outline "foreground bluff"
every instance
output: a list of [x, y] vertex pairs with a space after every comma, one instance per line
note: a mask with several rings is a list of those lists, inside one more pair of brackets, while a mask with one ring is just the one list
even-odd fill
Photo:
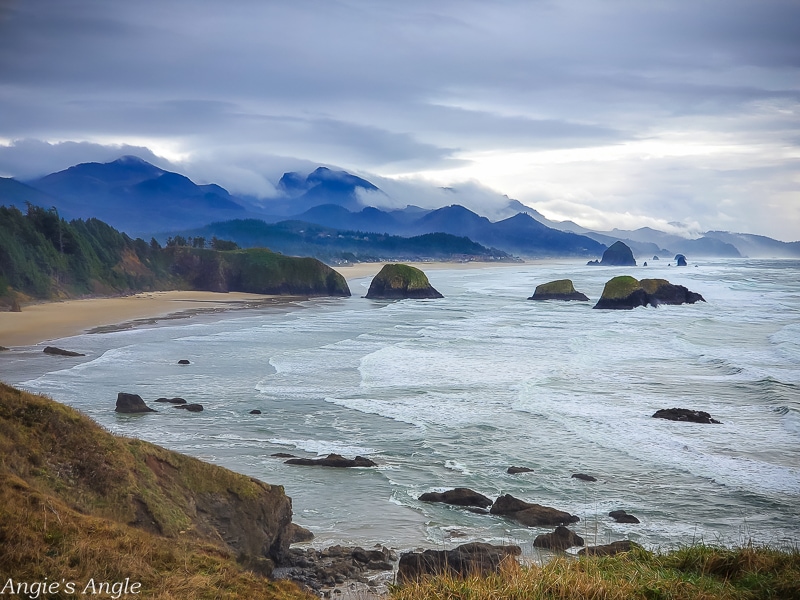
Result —
[[649, 305], [656, 307], [661, 304], [669, 304], [674, 305], [687, 303], [691, 304], [700, 301], [705, 301], [701, 294], [689, 291], [685, 286], [672, 284], [664, 279], [644, 279], [640, 281], [630, 276], [617, 276], [606, 283], [601, 297], [593, 308], [600, 309], [632, 309], [636, 307]]
[[421, 299], [434, 299], [443, 297], [436, 289], [432, 287], [425, 273], [419, 269], [403, 264], [386, 264], [372, 281], [366, 297], [372, 299], [402, 299], [406, 298]]
[[265, 483], [140, 440], [113, 436], [86, 416], [45, 397], [24, 392], [0, 383], [0, 482], [0, 535], [4, 551], [0, 562], [3, 572], [16, 574], [21, 580], [84, 580], [106, 573], [142, 582], [144, 597], [155, 597], [155, 589], [166, 589], [172, 568], [185, 584], [187, 572], [196, 572], [199, 579], [206, 570], [240, 571], [242, 567], [268, 575], [289, 549], [292, 506], [282, 487]]

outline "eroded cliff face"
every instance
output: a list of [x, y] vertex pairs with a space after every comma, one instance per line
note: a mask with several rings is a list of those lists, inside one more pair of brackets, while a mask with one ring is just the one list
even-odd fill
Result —
[[[28, 504], [32, 495], [40, 499], [35, 503], [54, 507], [45, 531], [29, 531], [24, 515], [10, 510], [0, 534], [7, 541], [22, 531], [31, 536], [27, 545], [48, 548], [44, 553], [55, 557], [70, 552], [76, 544], [103, 544], [89, 536], [84, 539], [79, 535], [68, 544], [64, 533], [54, 534], [70, 514], [77, 520], [101, 519], [116, 532], [131, 528], [156, 538], [152, 544], [215, 548], [216, 555], [234, 558], [243, 566], [266, 575], [284, 556], [289, 547], [292, 505], [282, 486], [271, 485], [140, 440], [117, 437], [109, 433], [87, 417], [68, 407], [42, 396], [30, 394], [0, 383], [0, 480], [17, 482], [7, 491], [6, 506], [16, 503]], [[130, 532], [127, 536], [141, 537], [139, 533]]]

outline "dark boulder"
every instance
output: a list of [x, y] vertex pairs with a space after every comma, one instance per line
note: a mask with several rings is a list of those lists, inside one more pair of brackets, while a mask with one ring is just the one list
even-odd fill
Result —
[[510, 466], [507, 470], [507, 474], [517, 474], [533, 472], [534, 470], [530, 468], [526, 467], [514, 466]]
[[411, 552], [402, 554], [399, 561], [398, 572], [398, 579], [400, 583], [418, 580], [426, 576], [435, 575], [447, 575], [455, 577], [465, 577], [477, 574], [485, 574], [498, 572], [501, 563], [505, 560], [516, 560], [508, 557], [520, 556], [521, 552], [520, 547], [515, 545], [497, 546], [485, 543], [475, 542], [459, 546], [452, 550], [426, 550], [422, 552]]
[[532, 300], [551, 300], [574, 301], [587, 301], [590, 299], [584, 294], [575, 290], [573, 283], [570, 279], [563, 279], [541, 284], [537, 286], [532, 296], [527, 299]]
[[529, 503], [507, 494], [498, 498], [493, 505], [490, 512], [492, 514], [504, 516], [528, 526], [539, 526], [562, 525], [580, 521], [579, 517], [557, 509], [533, 503]]
[[633, 515], [629, 514], [624, 510], [617, 510], [609, 512], [609, 516], [613, 518], [617, 523], [636, 524], [640, 523], [639, 519]]
[[178, 409], [183, 409], [190, 412], [201, 412], [205, 409], [201, 404], [195, 403], [189, 403], [185, 404], [178, 404], [172, 407]]
[[178, 362], [179, 365], [187, 365], [191, 364], [189, 360], [185, 359], [180, 359]]
[[147, 406], [139, 394], [131, 394], [123, 392], [119, 392], [117, 398], [115, 412], [124, 413], [139, 413], [156, 412], [155, 410]]
[[299, 465], [304, 466], [318, 466], [342, 468], [361, 467], [373, 467], [378, 465], [373, 461], [361, 456], [356, 456], [355, 459], [348, 459], [336, 454], [330, 454], [326, 457], [317, 459], [299, 458], [293, 458], [285, 461], [285, 464]]
[[704, 411], [700, 411], [680, 408], [673, 408], [669, 409], [661, 409], [656, 411], [652, 416], [654, 418], [660, 418], [674, 421], [700, 423], [705, 424], [721, 424], [720, 422], [712, 418], [710, 414]]
[[313, 532], [295, 523], [291, 523], [287, 530], [287, 534], [290, 544], [305, 542], [313, 540], [314, 536]]
[[254, 415], [258, 415], [263, 414], [261, 413], [263, 412], [258, 409], [254, 409], [250, 411], [249, 414]]
[[692, 304], [700, 301], [705, 302], [704, 298], [699, 294], [688, 290], [685, 286], [672, 284], [668, 281], [664, 279], [642, 279], [639, 283], [643, 289], [647, 292], [649, 304], [655, 307], [661, 304], [675, 305], [686, 304]]
[[[366, 574], [371, 571], [392, 571], [392, 563], [397, 557], [392, 551], [384, 547], [374, 550], [366, 550], [360, 547], [347, 547], [336, 545], [321, 550], [290, 548], [278, 565], [272, 576], [289, 579], [318, 592], [324, 588], [334, 587], [348, 580], [367, 583]], [[330, 597], [330, 591], [325, 591], [326, 597]]]
[[582, 549], [578, 552], [578, 556], [609, 556], [630, 551], [640, 546], [629, 540], [621, 540], [605, 545], [593, 546]]
[[598, 480], [594, 477], [586, 474], [580, 473], [574, 473], [576, 474], [572, 474], [571, 478], [574, 478], [582, 481], [591, 482], [595, 482]]
[[636, 262], [630, 247], [621, 241], [616, 241], [609, 247], [605, 251], [599, 263], [597, 261], [586, 263], [591, 264], [607, 266], [636, 266]]
[[434, 492], [423, 493], [418, 499], [427, 502], [437, 502], [461, 506], [473, 506], [481, 508], [489, 507], [493, 504], [492, 500], [485, 496], [468, 488], [457, 488], [440, 493]]
[[675, 256], [676, 266], [680, 267], [683, 266], [687, 266], [687, 264], [686, 257], [682, 254], [678, 254]]
[[419, 269], [403, 264], [386, 264], [372, 280], [366, 298], [375, 299], [403, 299], [407, 298], [418, 299], [432, 299], [444, 297], [437, 290], [433, 288], [424, 272]]
[[154, 402], [161, 403], [182, 404], [186, 404], [188, 402], [184, 399], [179, 397], [169, 398], [163, 397], [158, 398]]
[[281, 458], [296, 458], [296, 456], [292, 454], [283, 452], [276, 452], [278, 453], [274, 453], [270, 456], [274, 457]]
[[50, 346], [44, 348], [43, 352], [47, 354], [60, 356], [71, 357], [76, 357], [85, 356], [85, 354]]
[[578, 546], [584, 546], [584, 539], [564, 526], [559, 526], [551, 533], [541, 534], [536, 537], [533, 543], [534, 547], [543, 548], [553, 550], [565, 550], [568, 548]]

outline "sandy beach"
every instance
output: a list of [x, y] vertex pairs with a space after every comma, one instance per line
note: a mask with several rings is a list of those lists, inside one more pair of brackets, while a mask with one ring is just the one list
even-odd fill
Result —
[[[0, 312], [0, 346], [11, 347], [32, 345], [106, 327], [112, 328], [123, 324], [145, 319], [157, 319], [196, 311], [227, 310], [261, 306], [265, 304], [296, 301], [296, 297], [270, 296], [235, 292], [221, 293], [198, 291], [160, 291], [141, 293], [124, 297], [82, 299], [26, 305], [20, 313]], [[351, 266], [336, 267], [336, 270], [349, 280], [375, 276], [385, 263], [358, 263]], [[415, 264], [425, 271], [439, 269], [470, 269], [497, 266], [497, 263], [468, 262], [464, 263], [431, 262]]]

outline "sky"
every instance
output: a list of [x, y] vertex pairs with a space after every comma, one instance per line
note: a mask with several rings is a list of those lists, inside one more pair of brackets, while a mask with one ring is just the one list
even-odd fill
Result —
[[762, 234], [786, 241], [800, 240], [800, 0], [417, 0], [136, 0], [0, 0], [0, 175], [26, 180], [87, 161], [108, 161], [129, 153], [185, 174], [198, 183], [216, 182], [234, 193], [274, 198], [276, 183], [285, 170], [308, 172], [320, 164], [344, 169], [378, 184], [394, 205], [447, 203], [446, 187], [470, 199], [470, 207], [490, 217], [509, 196], [556, 220], [570, 220], [594, 229], [650, 227], [691, 232], [716, 229]]

